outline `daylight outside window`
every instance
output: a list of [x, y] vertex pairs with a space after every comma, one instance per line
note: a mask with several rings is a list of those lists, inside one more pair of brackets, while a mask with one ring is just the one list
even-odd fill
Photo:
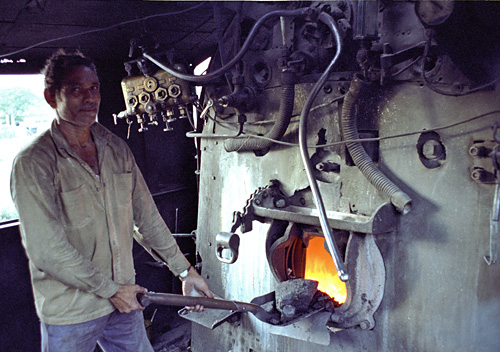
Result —
[[0, 75], [0, 222], [16, 219], [18, 216], [10, 196], [10, 176], [13, 160], [20, 149], [49, 127], [54, 115], [53, 111], [43, 98], [44, 85], [42, 74], [34, 75]]

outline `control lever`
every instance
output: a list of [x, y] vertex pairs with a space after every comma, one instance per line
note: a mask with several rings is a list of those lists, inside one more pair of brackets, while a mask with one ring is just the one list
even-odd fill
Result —
[[499, 229], [498, 225], [500, 220], [500, 137], [498, 134], [498, 126], [496, 123], [493, 127], [493, 136], [497, 144], [491, 154], [490, 153], [492, 159], [495, 170], [496, 176], [496, 183], [493, 203], [493, 207], [491, 212], [490, 221], [490, 246], [489, 255], [485, 256], [484, 258], [487, 264], [490, 265], [497, 263], [497, 257], [498, 233]]
[[500, 184], [498, 180], [499, 173], [497, 171], [497, 180], [494, 197], [493, 206], [491, 213], [490, 222], [490, 246], [489, 255], [483, 257], [488, 265], [496, 264], [497, 260], [497, 252], [498, 234], [499, 228], [498, 226], [500, 218]]

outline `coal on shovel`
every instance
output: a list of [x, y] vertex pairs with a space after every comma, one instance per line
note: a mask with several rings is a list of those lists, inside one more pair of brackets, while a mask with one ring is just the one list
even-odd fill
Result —
[[[214, 299], [203, 297], [186, 296], [175, 294], [149, 292], [137, 295], [140, 304], [146, 307], [151, 304], [155, 304], [173, 306], [191, 306], [202, 305], [206, 308], [212, 309], [227, 310], [235, 312], [251, 313], [259, 320], [269, 324], [282, 326], [291, 324], [297, 321], [323, 310], [324, 306], [318, 308], [316, 307], [306, 310], [312, 298], [316, 293], [317, 282], [313, 282], [312, 287], [310, 280], [305, 280], [301, 279], [293, 282], [290, 281], [281, 283], [278, 287], [277, 290], [264, 295], [255, 297], [250, 303], [219, 299]], [[305, 285], [309, 286], [309, 290], [305, 290]]]

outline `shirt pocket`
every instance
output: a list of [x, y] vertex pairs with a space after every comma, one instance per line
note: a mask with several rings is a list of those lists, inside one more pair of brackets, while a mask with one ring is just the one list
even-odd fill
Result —
[[63, 222], [64, 226], [70, 228], [78, 228], [87, 225], [93, 217], [94, 213], [94, 208], [90, 196], [89, 189], [84, 185], [82, 185], [73, 190], [60, 193], [62, 202]]
[[132, 200], [132, 196], [133, 180], [132, 173], [121, 173], [119, 174], [112, 174], [113, 182], [114, 198], [116, 202], [116, 206], [120, 208], [126, 207], [130, 207]]

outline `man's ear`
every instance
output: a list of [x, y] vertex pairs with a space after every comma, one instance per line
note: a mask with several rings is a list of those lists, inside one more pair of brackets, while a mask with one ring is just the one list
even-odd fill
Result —
[[53, 93], [47, 88], [45, 88], [44, 92], [44, 96], [46, 101], [52, 108], [56, 109], [57, 107], [57, 105], [55, 93]]

